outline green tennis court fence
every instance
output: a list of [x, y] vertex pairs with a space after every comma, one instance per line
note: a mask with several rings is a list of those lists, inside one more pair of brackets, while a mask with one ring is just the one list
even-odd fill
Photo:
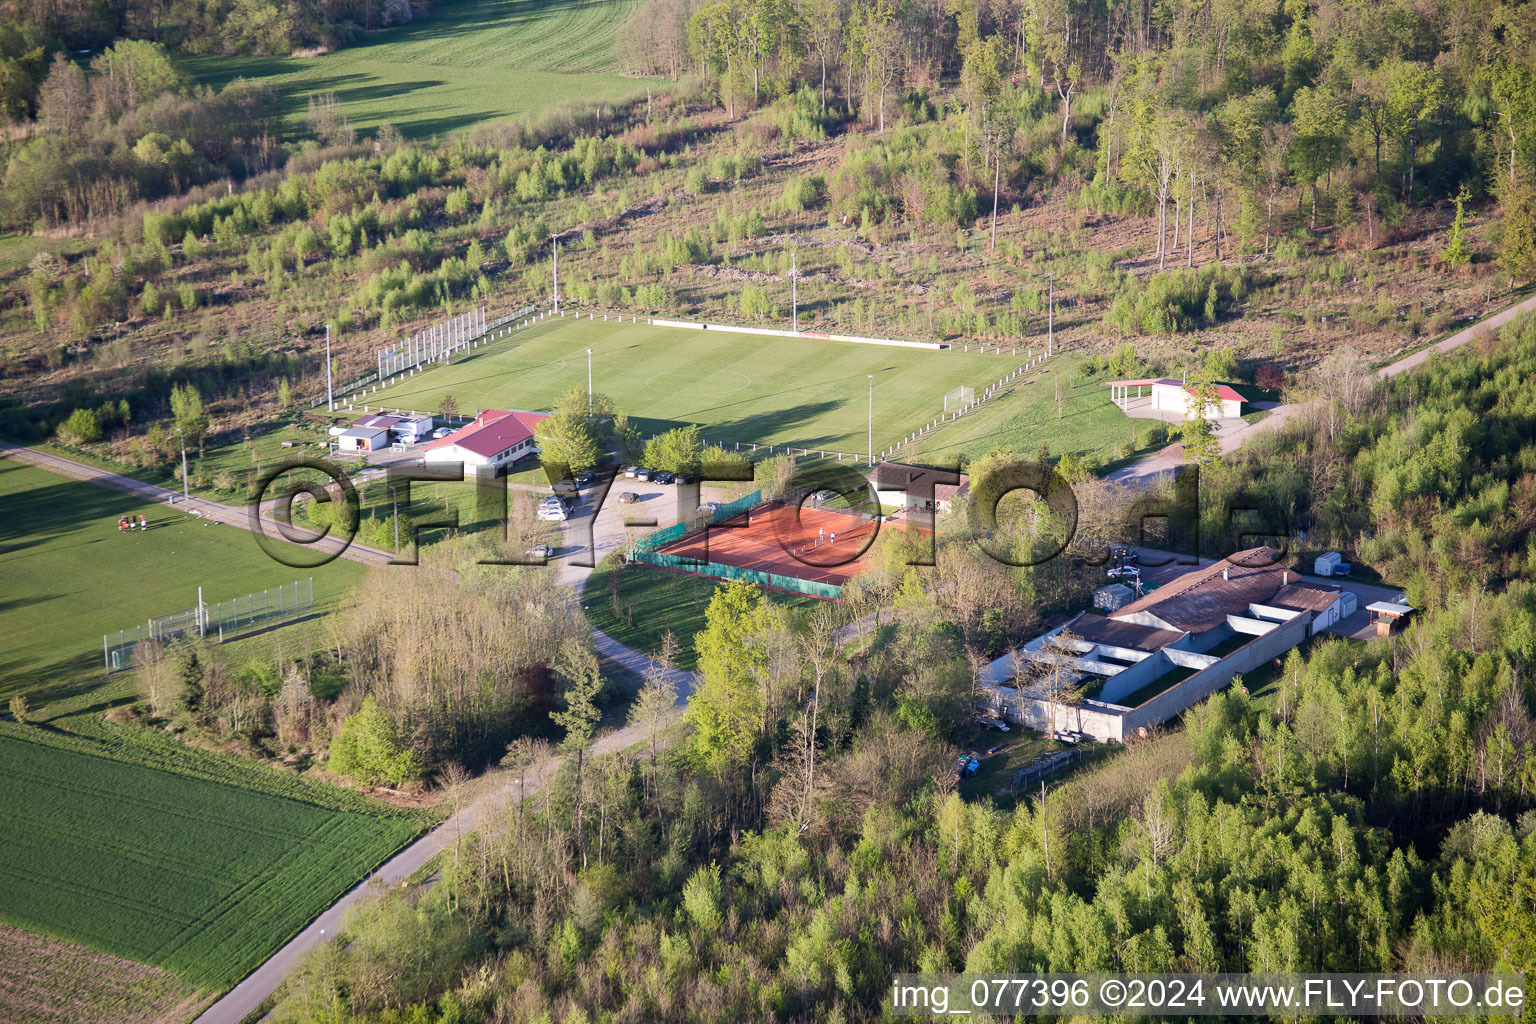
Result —
[[636, 551], [631, 554], [631, 561], [698, 574], [733, 580], [743, 580], [760, 585], [826, 599], [839, 599], [843, 593], [840, 586], [773, 573], [712, 562], [701, 563], [694, 559], [651, 551]]
[[640, 539], [631, 545], [630, 551], [632, 559], [636, 554], [653, 552], [658, 548], [682, 538], [685, 533], [685, 523], [680, 522], [656, 531]]
[[755, 490], [749, 494], [730, 502], [724, 504], [714, 511], [711, 522], [717, 524], [754, 507], [762, 502], [761, 490]]

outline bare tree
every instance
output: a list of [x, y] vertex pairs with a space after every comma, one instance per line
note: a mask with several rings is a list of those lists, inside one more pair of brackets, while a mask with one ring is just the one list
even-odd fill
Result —
[[650, 663], [644, 673], [644, 682], [630, 711], [628, 723], [641, 727], [646, 733], [649, 741], [652, 782], [654, 787], [659, 732], [677, 716], [678, 688], [672, 676], [672, 667], [676, 659], [677, 643], [672, 633], [668, 630], [663, 637], [661, 652]]
[[1264, 256], [1269, 258], [1275, 193], [1278, 185], [1284, 178], [1289, 154], [1296, 135], [1295, 126], [1286, 123], [1274, 122], [1265, 127], [1262, 138], [1260, 164], [1268, 185], [1265, 244]]
[[1328, 436], [1331, 441], [1339, 426], [1337, 413], [1340, 406], [1352, 416], [1358, 416], [1374, 386], [1376, 377], [1369, 363], [1359, 350], [1347, 345], [1332, 351], [1316, 368], [1314, 377], [1325, 403], [1323, 411], [1327, 418]]
[[1053, 737], [1057, 728], [1057, 707], [1074, 705], [1081, 701], [1084, 692], [1079, 671], [1072, 665], [1081, 655], [1076, 644], [1083, 642], [1068, 629], [1064, 629], [1048, 638], [1037, 654], [1037, 658], [1017, 666], [1023, 674], [1020, 687], [1047, 704], [1046, 737]]

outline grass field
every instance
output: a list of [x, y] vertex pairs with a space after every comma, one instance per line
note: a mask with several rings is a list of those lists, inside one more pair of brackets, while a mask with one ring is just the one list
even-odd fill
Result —
[[[677, 666], [691, 672], [697, 665], [692, 638], [706, 626], [705, 615], [710, 599], [723, 581], [636, 564], [621, 567], [605, 562], [594, 571], [584, 590], [583, 603], [592, 624], [619, 642], [651, 655], [659, 652], [663, 635], [671, 630], [678, 644]], [[818, 604], [811, 598], [765, 591], [765, 597], [775, 604], [808, 609]], [[618, 609], [615, 608], [613, 581], [618, 580]]]
[[[1109, 390], [1096, 381], [1079, 380], [1074, 373], [1080, 360], [1069, 355], [1047, 364], [1044, 373], [1029, 381], [1001, 400], [986, 403], [953, 424], [912, 445], [902, 458], [927, 459], [941, 465], [959, 454], [973, 458], [1000, 448], [1013, 448], [1030, 455], [1043, 439], [1053, 456], [1098, 454], [1105, 463], [1111, 460], [1117, 443], [1136, 439], [1140, 433], [1157, 422], [1127, 418], [1110, 401]], [[1058, 408], [1055, 388], [1058, 375], [1062, 386], [1062, 401]]]
[[[293, 569], [268, 559], [249, 532], [190, 519], [162, 505], [149, 505], [100, 486], [63, 477], [4, 458], [0, 461], [0, 576], [6, 583], [0, 598], [0, 634], [6, 638], [0, 661], [0, 702], [23, 690], [42, 717], [79, 709], [114, 695], [102, 689], [102, 634], [195, 605], [200, 584], [206, 601], [220, 600], [314, 575], [316, 605], [326, 604], [362, 578], [364, 566], [340, 559], [314, 570]], [[152, 529], [122, 534], [115, 524], [123, 513], [146, 514]]]
[[[567, 320], [532, 327], [450, 366], [438, 366], [372, 397], [389, 408], [438, 409], [444, 396], [451, 394], [462, 411], [496, 407], [545, 411], [568, 388], [587, 384], [586, 348], [592, 348], [594, 388], [607, 394], [648, 433], [694, 422], [710, 441], [792, 445], [862, 454], [868, 447], [869, 375], [874, 375], [874, 446], [879, 450], [943, 413], [943, 395], [962, 384], [980, 388], [1016, 367], [1022, 359], [976, 352], [919, 350], [835, 342], [672, 329], [615, 321]], [[1120, 417], [1099, 388], [1103, 413], [1084, 403], [1082, 420]], [[1063, 437], [1077, 436], [1085, 426], [1074, 419], [1052, 432]], [[1016, 396], [996, 400], [997, 408], [1018, 406]], [[1028, 393], [1047, 391], [1050, 385], [1032, 385]]]
[[615, 35], [633, 9], [634, 0], [444, 0], [431, 13], [409, 24], [377, 32], [365, 42], [321, 57], [228, 58], [211, 56], [185, 59], [183, 67], [201, 82], [220, 87], [238, 76], [268, 82], [278, 89], [289, 118], [303, 118], [309, 95], [335, 92], [339, 106], [356, 127], [367, 129], [388, 121], [409, 137], [425, 138], [466, 128], [478, 123], [537, 111], [568, 101], [616, 100], [645, 91], [645, 80], [619, 76], [613, 48]]
[[235, 982], [356, 881], [419, 831], [417, 820], [408, 814], [348, 811], [30, 740], [22, 727], [8, 726], [0, 735], [0, 815], [6, 822], [6, 841], [0, 845], [0, 921], [168, 970], [201, 988], [222, 989]]

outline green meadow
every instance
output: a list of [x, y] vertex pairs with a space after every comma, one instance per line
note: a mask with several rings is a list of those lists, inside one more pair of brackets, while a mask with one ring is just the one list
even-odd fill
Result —
[[375, 32], [365, 42], [319, 57], [186, 57], [182, 66], [199, 81], [219, 88], [237, 76], [271, 83], [279, 92], [289, 118], [303, 118], [309, 95], [333, 92], [343, 113], [360, 129], [371, 129], [387, 121], [411, 138], [431, 138], [493, 120], [537, 112], [565, 102], [619, 100], [645, 91], [645, 80], [621, 76], [614, 54], [614, 37], [634, 7], [634, 0], [448, 0], [412, 23]]
[[[54, 474], [8, 459], [0, 459], [0, 577], [7, 583], [0, 597], [0, 636], [6, 637], [0, 661], [0, 704], [16, 692], [25, 692], [40, 717], [76, 711], [123, 695], [124, 676], [103, 680], [102, 635], [196, 605], [200, 585], [206, 601], [217, 601], [313, 576], [317, 608], [333, 603], [340, 594], [361, 580], [366, 568], [341, 558], [317, 569], [294, 569], [270, 559], [250, 533], [230, 526], [211, 525], [165, 505], [149, 504], [103, 487]], [[120, 533], [116, 520], [125, 513], [147, 516], [150, 530]]]

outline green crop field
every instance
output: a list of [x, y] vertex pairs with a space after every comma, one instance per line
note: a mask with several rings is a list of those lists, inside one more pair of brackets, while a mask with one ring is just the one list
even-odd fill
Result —
[[634, 0], [447, 0], [416, 22], [374, 33], [367, 42], [320, 57], [188, 58], [182, 64], [199, 81], [218, 87], [239, 76], [269, 82], [282, 94], [285, 113], [293, 119], [304, 116], [308, 95], [334, 92], [342, 112], [359, 128], [371, 128], [388, 121], [409, 137], [424, 138], [459, 130], [486, 121], [535, 112], [563, 102], [616, 100], [644, 92], [645, 80], [621, 76], [613, 49], [615, 35], [633, 9]]
[[28, 739], [42, 730], [7, 725], [0, 733], [0, 818], [6, 822], [6, 840], [0, 844], [0, 921], [166, 969], [205, 989], [222, 989], [234, 983], [341, 894], [419, 832], [417, 819], [405, 813], [346, 810]]
[[[102, 697], [102, 634], [196, 605], [199, 584], [207, 601], [217, 601], [313, 576], [317, 607], [323, 605], [362, 579], [364, 566], [340, 559], [314, 570], [290, 568], [267, 557], [249, 532], [232, 527], [208, 525], [163, 505], [148, 504], [109, 489], [60, 476], [7, 459], [0, 459], [0, 576], [6, 583], [0, 598], [0, 635], [6, 638], [0, 660], [0, 702], [19, 691], [27, 692], [34, 708], [46, 716], [72, 710]], [[116, 522], [123, 513], [145, 514], [152, 529], [120, 534]]]
[[[592, 348], [594, 385], [649, 433], [695, 422], [709, 441], [778, 444], [863, 454], [868, 447], [869, 374], [874, 376], [874, 447], [879, 451], [943, 413], [943, 395], [962, 384], [980, 389], [1020, 364], [1024, 357], [952, 350], [928, 350], [654, 327], [650, 325], [573, 319], [533, 326], [451, 365], [435, 367], [369, 398], [389, 408], [438, 409], [444, 396], [451, 394], [461, 411], [489, 408], [545, 410], [569, 387], [587, 385], [586, 348]], [[1060, 421], [1041, 415], [1036, 428], [1067, 445], [1086, 429], [1102, 434], [1100, 420], [1123, 419], [1100, 388], [1097, 403], [1083, 402], [1082, 417]], [[1047, 384], [1030, 384], [991, 403], [991, 409], [1019, 411], [1050, 393]], [[1006, 442], [1034, 447], [1035, 434], [991, 431], [984, 439], [987, 450]], [[965, 423], [940, 430], [939, 438]]]

